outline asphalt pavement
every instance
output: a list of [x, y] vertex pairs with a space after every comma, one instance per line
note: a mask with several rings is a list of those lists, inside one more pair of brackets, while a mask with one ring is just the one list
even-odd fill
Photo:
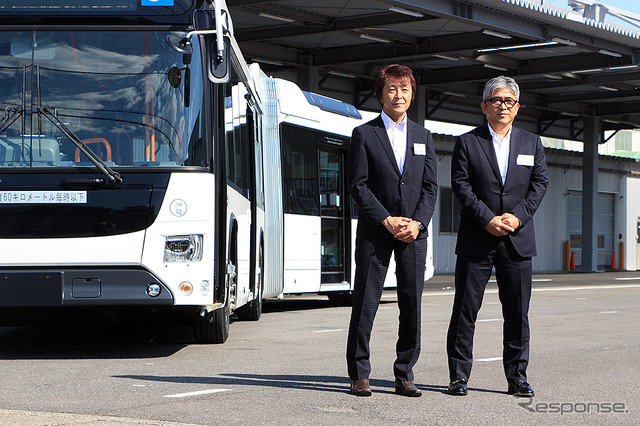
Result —
[[372, 396], [364, 399], [349, 395], [344, 353], [350, 308], [331, 306], [323, 296], [305, 295], [265, 302], [265, 312], [259, 322], [232, 322], [229, 340], [223, 345], [197, 345], [188, 327], [152, 317], [143, 321], [107, 326], [87, 318], [76, 325], [0, 328], [0, 425], [101, 425], [336, 424], [585, 424], [638, 424], [640, 420], [638, 352], [640, 348], [640, 271], [535, 275], [530, 317], [532, 335], [529, 380], [536, 392], [536, 398], [517, 398], [507, 395], [501, 360], [502, 321], [495, 283], [490, 281], [477, 323], [474, 352], [475, 359], [467, 397], [446, 396], [447, 376], [445, 340], [453, 296], [453, 276], [437, 275], [428, 282], [423, 296], [422, 354], [415, 368], [416, 383], [423, 391], [422, 398], [407, 398], [394, 394], [392, 369], [398, 314], [394, 291], [385, 291], [374, 327], [372, 339]]

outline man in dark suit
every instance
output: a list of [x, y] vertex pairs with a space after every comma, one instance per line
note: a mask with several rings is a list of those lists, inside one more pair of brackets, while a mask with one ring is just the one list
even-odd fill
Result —
[[422, 392], [414, 385], [413, 369], [420, 353], [421, 297], [423, 291], [427, 245], [427, 228], [433, 213], [437, 192], [435, 151], [432, 137], [429, 131], [407, 118], [406, 112], [415, 94], [416, 84], [411, 68], [393, 64], [382, 69], [377, 73], [375, 86], [383, 111], [379, 117], [354, 129], [349, 151], [348, 164], [351, 195], [359, 207], [355, 257], [356, 263], [353, 303], [347, 346], [347, 367], [351, 382], [350, 393], [360, 396], [369, 396], [370, 355], [369, 344], [372, 326], [381, 296], [391, 254], [395, 253], [399, 315], [399, 332], [396, 346], [397, 358], [394, 364], [395, 390], [401, 395], [418, 397]]
[[538, 136], [512, 126], [519, 109], [519, 87], [512, 78], [501, 76], [486, 82], [481, 107], [489, 123], [459, 137], [454, 147], [451, 169], [452, 190], [462, 207], [456, 248], [455, 293], [452, 315], [448, 331], [447, 346], [450, 381], [448, 394], [465, 396], [472, 365], [472, 351], [475, 322], [482, 303], [485, 288], [494, 267], [504, 319], [503, 340], [503, 365], [508, 384], [508, 394], [529, 397], [535, 393], [527, 381], [526, 371], [529, 359], [529, 332], [528, 312], [531, 293], [532, 258], [536, 253], [533, 217], [549, 185], [543, 146]]

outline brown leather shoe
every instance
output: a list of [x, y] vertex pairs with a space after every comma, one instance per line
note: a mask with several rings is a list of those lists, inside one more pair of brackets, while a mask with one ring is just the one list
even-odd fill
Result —
[[358, 380], [351, 380], [350, 387], [350, 393], [357, 396], [361, 396], [365, 397], [367, 396], [371, 396], [372, 392], [369, 383], [369, 379], [362, 379]]
[[412, 381], [401, 381], [397, 378], [395, 381], [395, 392], [401, 395], [411, 397], [421, 397], [422, 393], [415, 385]]

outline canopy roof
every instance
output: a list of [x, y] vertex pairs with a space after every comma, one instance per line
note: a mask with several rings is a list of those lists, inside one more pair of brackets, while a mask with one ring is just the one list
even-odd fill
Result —
[[[373, 91], [373, 76], [380, 67], [389, 63], [401, 63], [414, 68], [418, 82], [426, 91], [425, 118], [477, 126], [485, 121], [479, 107], [484, 83], [493, 76], [506, 75], [515, 78], [522, 90], [517, 125], [544, 136], [581, 141], [584, 117], [598, 117], [604, 130], [640, 128], [640, 27], [636, 26], [640, 17], [587, 0], [574, 0], [577, 10], [546, 5], [541, 0], [229, 0], [236, 37], [248, 62], [257, 61], [268, 74], [293, 76], [303, 88], [353, 104], [362, 109], [379, 110], [379, 104]], [[608, 20], [613, 13], [627, 21], [625, 26], [612, 24]]]

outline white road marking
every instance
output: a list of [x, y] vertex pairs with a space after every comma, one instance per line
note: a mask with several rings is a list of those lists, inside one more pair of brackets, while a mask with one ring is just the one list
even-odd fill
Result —
[[598, 313], [602, 314], [615, 314], [620, 312], [618, 311], [603, 311]]
[[[550, 282], [553, 280], [549, 278], [547, 279], [545, 279], [539, 278], [541, 279], [532, 279], [532, 282]], [[497, 281], [496, 279], [492, 279], [487, 282], [491, 283], [496, 283]]]
[[501, 319], [497, 318], [495, 319], [483, 319], [476, 321], [479, 322], [491, 322], [502, 321]]
[[492, 358], [486, 358], [476, 360], [479, 362], [485, 362], [500, 361], [504, 358], [502, 357], [494, 357]]
[[640, 277], [618, 277], [620, 278], [615, 278], [615, 280], [623, 281], [628, 280], [640, 280]]
[[209, 389], [207, 390], [190, 392], [178, 394], [170, 395], [166, 395], [163, 397], [170, 398], [180, 398], [194, 396], [209, 394], [217, 393], [222, 392], [231, 391], [231, 389]]
[[531, 290], [535, 292], [552, 291], [565, 291], [588, 290], [598, 290], [617, 289], [636, 288], [640, 288], [640, 284], [632, 284], [628, 285], [599, 285], [589, 286], [573, 287], [555, 288], [535, 289]]
[[137, 387], [146, 387], [146, 385], [144, 384], [135, 384], [132, 386]]
[[328, 330], [316, 330], [313, 332], [318, 333], [322, 333], [339, 332], [344, 332], [348, 330], [344, 329], [330, 329]]
[[[571, 287], [549, 288], [532, 289], [533, 292], [543, 292], [566, 291], [591, 290], [625, 289], [632, 288], [640, 288], [640, 284], [630, 284], [626, 285], [597, 285], [591, 286]], [[437, 293], [424, 293], [422, 297], [441, 296], [447, 296], [454, 295], [454, 292], [439, 292]], [[496, 294], [499, 292], [496, 290], [486, 290], [484, 294]]]

